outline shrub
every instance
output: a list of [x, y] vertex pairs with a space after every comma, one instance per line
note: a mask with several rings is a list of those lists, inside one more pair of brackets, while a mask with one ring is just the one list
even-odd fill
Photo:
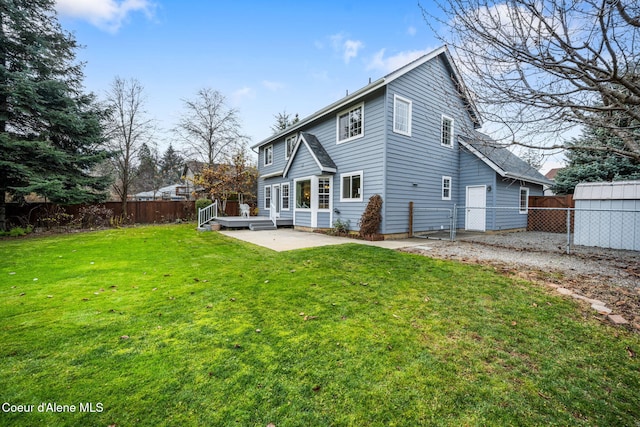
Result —
[[79, 210], [78, 216], [76, 220], [82, 228], [91, 228], [97, 226], [106, 226], [110, 224], [110, 221], [113, 216], [113, 210], [109, 209], [104, 206], [96, 205], [82, 206]]
[[383, 201], [380, 195], [376, 194], [371, 197], [365, 210], [359, 222], [360, 230], [359, 232], [361, 237], [370, 237], [377, 234], [382, 220], [381, 211]]
[[208, 199], [201, 198], [201, 199], [196, 200], [195, 204], [196, 208], [196, 215], [199, 210], [204, 208], [208, 206], [212, 203], [212, 201]]
[[349, 231], [350, 226], [350, 222], [351, 221], [347, 220], [336, 219], [333, 223], [332, 232], [334, 234], [347, 234]]
[[66, 213], [66, 210], [62, 206], [53, 205], [47, 209], [45, 214], [41, 216], [39, 220], [47, 230], [67, 224], [73, 220], [73, 215]]
[[0, 237], [4, 236], [15, 237], [19, 237], [24, 236], [32, 232], [34, 228], [30, 225], [29, 225], [25, 227], [16, 227], [12, 228], [8, 231], [4, 232], [0, 232]]

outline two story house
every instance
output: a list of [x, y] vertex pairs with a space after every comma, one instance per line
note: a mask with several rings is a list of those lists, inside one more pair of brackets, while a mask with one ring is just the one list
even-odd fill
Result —
[[[542, 195], [546, 179], [507, 149], [499, 146], [478, 131], [481, 120], [446, 47], [441, 47], [307, 117], [281, 132], [253, 145], [259, 156], [258, 205], [261, 215], [270, 214], [305, 230], [331, 228], [338, 219], [355, 231], [371, 195], [379, 194], [383, 198], [381, 233], [387, 237], [406, 237], [412, 225], [427, 230], [441, 228], [440, 219], [427, 220], [415, 217], [415, 224], [409, 224], [409, 201], [417, 208], [450, 209], [455, 205], [475, 208], [462, 210], [456, 227], [482, 231], [526, 227], [526, 204], [529, 195]], [[518, 208], [515, 214], [503, 215], [485, 208], [510, 205]]]

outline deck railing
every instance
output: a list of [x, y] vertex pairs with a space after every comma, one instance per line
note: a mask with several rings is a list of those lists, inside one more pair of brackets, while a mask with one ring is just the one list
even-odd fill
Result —
[[270, 204], [270, 210], [269, 217], [275, 227], [277, 227], [277, 215], [275, 203], [274, 205], [273, 200]]
[[217, 218], [218, 205], [217, 200], [210, 205], [205, 207], [198, 210], [198, 228], [202, 228], [204, 224], [208, 223], [213, 219]]

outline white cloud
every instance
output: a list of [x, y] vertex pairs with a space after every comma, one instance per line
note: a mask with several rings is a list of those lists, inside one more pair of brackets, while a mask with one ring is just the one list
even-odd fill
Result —
[[380, 70], [387, 73], [394, 71], [416, 59], [432, 51], [432, 49], [416, 50], [401, 52], [389, 57], [385, 57], [385, 49], [382, 49], [376, 53], [369, 62], [367, 66], [367, 70]]
[[332, 45], [335, 51], [341, 54], [345, 63], [348, 64], [351, 60], [353, 58], [357, 57], [360, 50], [364, 47], [364, 43], [362, 41], [349, 39], [344, 33], [339, 33], [329, 37]]
[[97, 27], [110, 32], [117, 32], [131, 14], [137, 12], [141, 12], [145, 14], [147, 18], [152, 18], [155, 8], [155, 4], [148, 0], [56, 0], [56, 9], [61, 16], [66, 16], [86, 20]]
[[277, 82], [265, 80], [262, 83], [263, 86], [269, 90], [273, 92], [277, 92], [285, 87], [285, 83]]
[[361, 41], [347, 40], [344, 43], [344, 50], [343, 57], [344, 61], [348, 64], [352, 58], [357, 57], [359, 50], [365, 45]]
[[255, 99], [255, 91], [251, 88], [246, 86], [239, 89], [232, 93], [231, 98], [233, 104], [236, 105], [240, 104], [243, 101], [247, 99]]

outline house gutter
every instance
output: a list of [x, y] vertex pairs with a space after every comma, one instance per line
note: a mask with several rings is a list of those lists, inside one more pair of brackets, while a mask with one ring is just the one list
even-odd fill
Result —
[[362, 88], [348, 96], [343, 98], [303, 119], [292, 126], [250, 147], [253, 150], [262, 146], [270, 143], [280, 138], [286, 134], [292, 133], [312, 122], [319, 119], [335, 110], [341, 109], [358, 98], [365, 96], [378, 89], [386, 84], [385, 78], [382, 78]]

